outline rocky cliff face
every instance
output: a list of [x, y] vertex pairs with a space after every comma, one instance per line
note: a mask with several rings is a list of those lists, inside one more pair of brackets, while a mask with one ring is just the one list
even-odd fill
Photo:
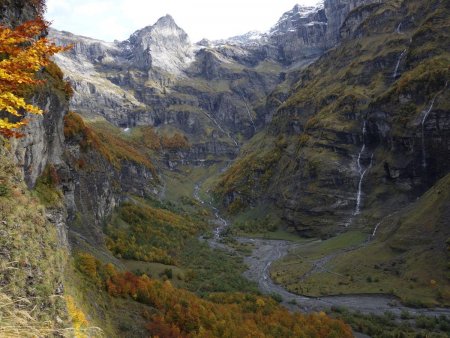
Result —
[[71, 106], [78, 111], [80, 111], [90, 116], [97, 114], [110, 118], [114, 118], [121, 121], [126, 125], [127, 116], [143, 107], [130, 92], [110, 81], [99, 72], [94, 65], [96, 63], [108, 65], [114, 63], [113, 58], [121, 53], [120, 49], [112, 43], [76, 36], [69, 33], [64, 33], [50, 30], [51, 37], [60, 43], [66, 45], [73, 45], [73, 48], [65, 54], [59, 54], [55, 56], [55, 61], [64, 71], [65, 75], [70, 81], [76, 93], [71, 100]]
[[40, 7], [37, 3], [33, 3], [29, 1], [23, 0], [5, 0], [0, 3], [1, 12], [0, 16], [0, 20], [2, 24], [7, 26], [14, 27], [19, 25], [28, 20], [31, 20], [35, 18], [40, 9]]
[[[375, 222], [379, 216], [409, 203], [414, 200], [439, 178], [448, 173], [449, 148], [446, 142], [449, 136], [448, 121], [448, 72], [443, 65], [448, 62], [448, 35], [439, 34], [441, 20], [448, 14], [448, 6], [442, 3], [428, 4], [419, 1], [397, 7], [388, 2], [383, 4], [373, 3], [354, 8], [346, 17], [340, 29], [341, 45], [325, 54], [322, 58], [297, 75], [293, 90], [284, 97], [280, 89], [271, 95], [269, 102], [285, 98], [275, 114], [264, 141], [252, 144], [224, 177], [217, 191], [231, 210], [243, 208], [265, 202], [278, 205], [282, 212], [284, 220], [302, 234], [328, 233]], [[325, 9], [336, 6], [346, 11], [357, 3], [343, 3], [330, 1], [325, 3]], [[258, 166], [252, 164], [255, 158], [264, 159], [263, 164]], [[267, 154], [276, 154], [275, 160]]]
[[[30, 121], [28, 125], [22, 130], [26, 137], [12, 140], [13, 151], [15, 155], [17, 163], [23, 168], [26, 182], [29, 187], [33, 187], [38, 176], [41, 175], [48, 163], [61, 163], [61, 157], [63, 149], [63, 117], [68, 108], [68, 104], [66, 96], [64, 92], [57, 88], [57, 82], [63, 79], [54, 78], [49, 72], [44, 70], [39, 76], [47, 81], [47, 85], [39, 90], [32, 98], [31, 101], [48, 113], [42, 116], [31, 115], [27, 117]], [[28, 1], [3, 1], [1, 4], [2, 8], [1, 12], [0, 23], [3, 25], [14, 27], [21, 24], [26, 21], [34, 19], [37, 15], [39, 6]]]
[[133, 34], [127, 41], [110, 44], [53, 30], [51, 36], [63, 45], [71, 43], [76, 47], [64, 55], [57, 56], [56, 61], [65, 71], [75, 90], [75, 95], [72, 101], [73, 109], [88, 117], [102, 116], [117, 126], [128, 128], [143, 125], [150, 125], [163, 130], [173, 126], [187, 135], [193, 146], [193, 152], [186, 155], [187, 159], [198, 161], [209, 155], [215, 156], [225, 154], [232, 157], [236, 154], [239, 137], [250, 138], [263, 123], [256, 115], [255, 108], [278, 83], [281, 66], [275, 61], [264, 61], [264, 57], [251, 50], [238, 46], [203, 47], [190, 44], [186, 34], [176, 25], [171, 16], [160, 19], [154, 26], [147, 27]]
[[63, 126], [63, 119], [64, 115], [68, 110], [68, 103], [64, 92], [54, 91], [49, 86], [46, 90], [35, 97], [34, 102], [43, 109], [47, 113], [42, 116], [30, 117], [30, 122], [22, 131], [26, 137], [17, 140], [13, 140], [12, 143], [17, 162], [24, 170], [26, 182], [29, 187], [33, 187], [37, 179], [42, 173], [47, 165], [50, 163], [57, 165], [63, 164], [62, 156], [64, 147]]
[[[328, 19], [327, 24], [326, 39], [328, 47], [332, 47], [341, 40], [341, 28], [349, 13], [355, 10], [364, 6], [374, 4], [379, 4], [383, 2], [380, 0], [324, 0], [324, 7], [325, 15]], [[352, 27], [357, 28], [360, 22], [356, 22]]]
[[65, 159], [68, 165], [58, 171], [65, 197], [68, 221], [71, 226], [71, 239], [76, 243], [84, 242], [94, 246], [104, 246], [103, 227], [110, 217], [116, 207], [130, 196], [147, 197], [156, 196], [159, 190], [159, 182], [155, 171], [139, 163], [124, 160], [115, 165], [95, 149], [84, 149], [80, 144], [79, 135], [66, 139]]
[[325, 37], [327, 31], [328, 19], [321, 3], [318, 7], [305, 7], [297, 5], [291, 10], [283, 14], [278, 22], [270, 31], [270, 42], [277, 46], [280, 53], [279, 57], [285, 64], [291, 64], [297, 61], [308, 58], [314, 58], [320, 56], [324, 51], [328, 44]]
[[[28, 188], [33, 188], [38, 178], [44, 171], [48, 165], [53, 164], [60, 167], [65, 165], [63, 158], [64, 145], [63, 118], [68, 109], [68, 97], [64, 89], [64, 83], [61, 74], [50, 72], [49, 69], [43, 69], [38, 75], [46, 84], [36, 89], [30, 101], [47, 113], [41, 116], [31, 115], [27, 116], [29, 123], [20, 131], [24, 134], [23, 138], [10, 140], [11, 148], [16, 164], [23, 170], [23, 176]], [[38, 4], [28, 1], [2, 1], [2, 16], [0, 20], [0, 24], [14, 27], [26, 21], [35, 19], [41, 9]], [[56, 228], [59, 236], [58, 240], [60, 245], [67, 248], [68, 244], [66, 217], [66, 211], [62, 206], [47, 209], [46, 217]]]
[[[285, 72], [301, 69], [312, 62], [341, 39], [340, 29], [349, 12], [372, 1], [330, 1], [315, 7], [304, 7], [297, 5], [291, 10], [285, 13], [269, 32], [263, 34], [254, 32], [220, 41], [202, 41], [195, 45], [191, 44], [187, 35], [170, 16], [163, 17], [155, 24], [136, 31], [127, 41], [110, 43], [78, 36], [65, 32], [51, 31], [51, 36], [61, 44], [73, 44], [74, 48], [66, 54], [57, 56], [56, 61], [64, 70], [74, 87], [75, 95], [72, 100], [73, 109], [87, 116], [101, 115], [114, 124], [125, 128], [141, 125], [163, 126], [172, 125], [196, 139], [208, 142], [212, 140], [201, 126], [212, 129], [232, 146], [239, 137], [249, 138], [270, 120], [274, 109], [267, 109], [265, 99], [278, 83], [285, 80]], [[358, 26], [352, 22], [351, 27]]]

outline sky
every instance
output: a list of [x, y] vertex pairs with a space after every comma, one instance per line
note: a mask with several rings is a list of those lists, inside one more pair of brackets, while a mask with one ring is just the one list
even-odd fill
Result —
[[47, 8], [46, 19], [52, 22], [53, 28], [107, 41], [125, 40], [135, 31], [149, 25], [153, 25], [161, 16], [169, 14], [173, 17], [178, 25], [187, 32], [193, 42], [206, 38], [211, 40], [225, 38], [246, 33], [253, 30], [265, 31], [275, 24], [283, 13], [293, 8], [296, 3], [304, 5], [315, 5], [319, 0], [176, 0], [47, 0]]

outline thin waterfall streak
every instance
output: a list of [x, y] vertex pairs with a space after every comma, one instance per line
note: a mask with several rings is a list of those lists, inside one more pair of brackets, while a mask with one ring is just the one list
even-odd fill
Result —
[[361, 161], [362, 157], [366, 151], [366, 139], [367, 127], [367, 123], [364, 119], [362, 130], [362, 146], [357, 158], [357, 164], [359, 177], [358, 188], [356, 194], [356, 205], [351, 217], [345, 225], [347, 228], [352, 222], [354, 217], [360, 213], [361, 202], [362, 196], [362, 187], [364, 178], [369, 169], [372, 167], [373, 159], [374, 154], [372, 153], [370, 158], [370, 162], [368, 166], [364, 169]]
[[375, 237], [376, 234], [380, 226], [384, 221], [400, 212], [401, 211], [396, 211], [392, 213], [381, 219], [375, 226], [372, 234], [372, 238]]
[[427, 167], [426, 156], [425, 137], [425, 123], [428, 116], [432, 110], [436, 97], [437, 96], [435, 96], [432, 101], [428, 110], [426, 111], [421, 123], [422, 143], [422, 165], [425, 169]]
[[398, 75], [398, 70], [402, 59], [407, 50], [406, 48], [400, 55], [396, 64], [396, 66], [394, 72], [392, 76], [395, 79]]
[[370, 169], [372, 166], [373, 160], [373, 156], [374, 154], [372, 152], [370, 162], [367, 168], [361, 173], [359, 182], [358, 187], [357, 198], [357, 202], [354, 213], [354, 216], [359, 214], [360, 212], [361, 203], [362, 191], [362, 186], [364, 178], [366, 174]]
[[236, 139], [233, 138], [230, 133], [226, 132], [213, 117], [209, 114], [205, 112], [204, 113], [209, 119], [213, 121], [213, 122], [219, 129], [220, 130], [225, 134], [233, 141], [237, 148], [239, 145], [236, 140]]
[[375, 237], [377, 231], [383, 220], [379, 222], [378, 222], [374, 228], [372, 235], [372, 237]]
[[246, 110], [252, 125], [255, 132], [256, 132], [256, 127], [252, 116], [248, 105], [246, 100], [241, 94], [241, 97], [246, 107]]
[[446, 81], [444, 88], [440, 91], [434, 96], [428, 109], [429, 110], [426, 110], [421, 122], [421, 126], [422, 152], [422, 163], [423, 169], [427, 167], [426, 155], [425, 136], [425, 124], [427, 119], [433, 108], [436, 99], [446, 88], [448, 84], [448, 81]]

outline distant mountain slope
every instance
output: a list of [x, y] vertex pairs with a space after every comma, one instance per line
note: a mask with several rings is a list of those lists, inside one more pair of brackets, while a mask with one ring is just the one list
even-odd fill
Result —
[[54, 30], [50, 32], [51, 37], [62, 44], [73, 44], [74, 48], [68, 52], [57, 56], [56, 61], [63, 69], [73, 85], [75, 93], [71, 103], [75, 111], [89, 117], [102, 116], [117, 126], [127, 128], [139, 125], [149, 125], [165, 129], [169, 126], [184, 132], [193, 145], [193, 151], [184, 157], [191, 162], [226, 153], [229, 157], [234, 157], [237, 151], [236, 144], [242, 144], [271, 120], [273, 111], [266, 103], [266, 98], [291, 70], [297, 71], [312, 62], [338, 41], [329, 41], [328, 35], [334, 37], [336, 32], [328, 32], [328, 22], [341, 22], [343, 13], [347, 13], [352, 8], [350, 4], [343, 5], [339, 12], [326, 9], [332, 4], [327, 2], [316, 7], [304, 7], [297, 5], [290, 11], [285, 13], [269, 32], [262, 34], [251, 33], [219, 41], [203, 41], [193, 45], [186, 34], [169, 15], [162, 18], [155, 23], [136, 32], [127, 41], [109, 43]]
[[328, 52], [305, 70], [291, 75], [268, 99], [268, 104], [278, 108], [270, 125], [249, 143], [233, 166], [224, 175], [216, 190], [226, 205], [233, 210], [245, 209], [264, 202], [276, 205], [282, 212], [282, 219], [303, 235], [343, 231], [348, 227], [363, 227], [367, 222], [379, 219], [388, 213], [410, 203], [450, 170], [449, 127], [449, 66], [450, 60], [449, 3], [441, 1], [387, 1], [355, 7], [348, 15], [340, 30], [341, 44]]

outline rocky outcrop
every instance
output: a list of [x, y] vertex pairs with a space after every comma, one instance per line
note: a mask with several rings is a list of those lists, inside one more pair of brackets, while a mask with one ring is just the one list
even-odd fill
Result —
[[3, 0], [0, 4], [0, 21], [2, 25], [13, 27], [17, 26], [28, 20], [31, 20], [35, 18], [40, 9], [38, 2], [33, 2], [25, 0]]
[[325, 14], [328, 20], [327, 23], [326, 39], [328, 48], [333, 46], [340, 41], [341, 36], [340, 31], [342, 25], [346, 19], [348, 14], [352, 11], [356, 9], [361, 6], [368, 5], [374, 3], [382, 3], [382, 0], [324, 0], [324, 8]]
[[82, 236], [84, 240], [92, 245], [104, 245], [104, 238], [103, 227], [110, 217], [116, 207], [130, 196], [150, 197], [158, 194], [158, 179], [155, 172], [144, 166], [130, 161], [122, 161], [119, 166], [114, 165], [95, 149], [87, 150], [81, 150], [79, 142], [75, 139], [70, 139], [66, 141], [65, 160], [69, 166], [60, 168], [58, 172], [65, 197], [68, 214], [68, 220], [76, 237]]
[[78, 36], [64, 32], [59, 32], [52, 29], [50, 32], [50, 37], [62, 45], [71, 45], [74, 47], [65, 53], [56, 54], [55, 61], [64, 71], [66, 77], [71, 83], [75, 93], [71, 101], [72, 108], [89, 116], [101, 115], [109, 119], [121, 120], [121, 125], [126, 125], [127, 115], [144, 107], [127, 89], [120, 86], [109, 80], [95, 67], [95, 64], [105, 67], [112, 65], [115, 67], [114, 61], [116, 57], [120, 59], [120, 50], [115, 44]]
[[63, 119], [65, 114], [68, 110], [68, 102], [64, 92], [50, 86], [45, 89], [43, 93], [39, 93], [33, 100], [35, 104], [42, 108], [46, 113], [41, 116], [29, 116], [29, 124], [21, 130], [25, 137], [12, 140], [12, 144], [16, 158], [17, 163], [23, 168], [27, 184], [30, 188], [34, 186], [38, 177], [40, 176], [48, 164], [61, 165], [63, 164], [62, 156], [64, 147], [63, 127], [64, 123]]
[[327, 31], [328, 19], [322, 6], [316, 7], [307, 7], [295, 5], [293, 9], [283, 14], [278, 22], [270, 31], [270, 42], [277, 46], [280, 52], [279, 56], [283, 63], [290, 64], [305, 59], [318, 57], [323, 53], [327, 45], [325, 37]]
[[[11, 143], [17, 162], [23, 169], [26, 182], [29, 187], [33, 187], [36, 181], [37, 177], [41, 175], [48, 163], [61, 163], [61, 157], [63, 149], [63, 117], [68, 108], [68, 103], [65, 94], [52, 86], [60, 79], [53, 78], [45, 71], [38, 75], [48, 82], [48, 85], [35, 94], [31, 100], [32, 103], [38, 106], [47, 113], [42, 116], [30, 115], [26, 117], [29, 121], [27, 126], [20, 131], [26, 136], [19, 139], [13, 139]], [[2, 25], [10, 26], [14, 27], [28, 20], [32, 20], [38, 15], [39, 5], [29, 1], [9, 0], [1, 2], [2, 7], [0, 21]]]
[[[382, 7], [382, 3], [378, 2], [360, 6], [349, 12], [344, 22], [340, 25], [339, 33], [340, 39], [344, 40], [355, 36], [355, 33], [362, 29], [360, 25], [369, 17], [373, 14], [376, 9]], [[358, 36], [362, 36], [362, 33], [360, 32]]]

